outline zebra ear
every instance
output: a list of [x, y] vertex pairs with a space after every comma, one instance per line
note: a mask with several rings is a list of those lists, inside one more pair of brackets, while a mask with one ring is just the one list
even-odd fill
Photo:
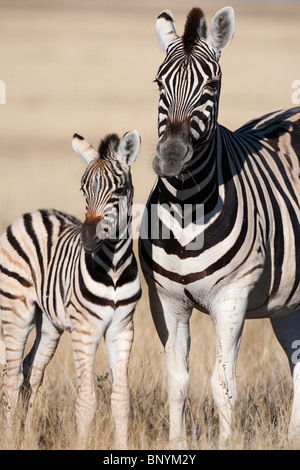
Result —
[[156, 29], [160, 44], [163, 51], [167, 51], [166, 50], [170, 43], [174, 41], [178, 37], [176, 32], [176, 28], [173, 16], [170, 10], [164, 10], [158, 17], [156, 23]]
[[137, 130], [132, 130], [124, 135], [119, 145], [118, 152], [118, 157], [121, 162], [127, 166], [131, 166], [135, 161], [139, 152], [141, 139]]
[[210, 31], [207, 38], [207, 44], [216, 51], [219, 52], [227, 47], [230, 43], [232, 39], [234, 33], [235, 27], [235, 18], [234, 11], [232, 7], [228, 6], [228, 7], [223, 8], [216, 13], [212, 20], [211, 27]]
[[99, 157], [98, 153], [88, 141], [78, 134], [76, 132], [73, 136], [72, 141], [72, 147], [73, 149], [85, 162], [88, 165], [90, 162]]

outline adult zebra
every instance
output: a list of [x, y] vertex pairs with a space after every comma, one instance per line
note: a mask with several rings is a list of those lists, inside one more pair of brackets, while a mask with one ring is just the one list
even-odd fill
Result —
[[[189, 321], [193, 306], [211, 315], [216, 331], [216, 360], [211, 382], [213, 396], [219, 410], [219, 447], [225, 446], [231, 434], [232, 412], [237, 397], [235, 371], [237, 355], [245, 318], [270, 317], [275, 332], [289, 359], [294, 378], [294, 396], [289, 433], [292, 438], [296, 436], [300, 426], [300, 363], [293, 364], [294, 341], [300, 339], [300, 311], [296, 312], [300, 302], [300, 241], [299, 218], [300, 189], [299, 172], [300, 137], [300, 108], [275, 112], [252, 121], [233, 133], [217, 123], [221, 75], [219, 62], [220, 52], [231, 43], [235, 25], [234, 12], [230, 6], [218, 11], [212, 20], [210, 32], [206, 36], [206, 25], [202, 10], [195, 8], [189, 13], [183, 36], [178, 38], [171, 12], [167, 10], [161, 13], [157, 20], [157, 33], [166, 56], [155, 77], [160, 90], [158, 114], [158, 129], [159, 139], [153, 164], [158, 180], [149, 198], [143, 219], [139, 246], [142, 269], [148, 284], [151, 310], [158, 333], [165, 349], [170, 410], [170, 446], [186, 447], [184, 411], [189, 385], [189, 354], [190, 340]], [[196, 211], [201, 204], [203, 216]]]
[[[96, 350], [101, 338], [105, 337], [113, 385], [111, 400], [111, 407], [115, 425], [116, 448], [126, 448], [129, 407], [128, 365], [133, 338], [133, 313], [141, 294], [140, 281], [136, 260], [132, 248], [131, 225], [131, 209], [133, 194], [130, 169], [136, 158], [140, 147], [140, 139], [137, 131], [130, 131], [120, 140], [116, 134], [109, 135], [101, 141], [98, 152], [80, 135], [75, 134], [72, 143], [74, 149], [84, 160], [87, 165], [81, 185], [86, 201], [86, 218], [83, 224], [68, 214], [55, 210], [47, 209], [25, 214], [11, 224], [0, 238], [0, 315], [6, 350], [6, 368], [3, 381], [2, 394], [9, 432], [13, 431], [12, 424], [22, 382], [28, 404], [28, 410], [25, 423], [26, 428], [31, 425], [35, 397], [43, 379], [44, 370], [55, 352], [60, 336], [64, 330], [70, 330], [79, 391], [76, 405], [77, 437], [77, 448], [86, 448], [89, 428], [96, 412], [97, 402], [94, 384], [94, 362]], [[36, 337], [34, 345], [21, 366], [26, 340], [34, 324], [36, 328]]]

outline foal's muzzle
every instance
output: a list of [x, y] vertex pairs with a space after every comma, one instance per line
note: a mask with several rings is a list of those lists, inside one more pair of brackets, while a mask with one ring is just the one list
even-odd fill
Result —
[[97, 217], [92, 220], [86, 219], [82, 226], [81, 231], [81, 242], [83, 247], [86, 252], [90, 253], [94, 253], [98, 251], [104, 240], [98, 237], [97, 228], [98, 224], [102, 219], [102, 217]]

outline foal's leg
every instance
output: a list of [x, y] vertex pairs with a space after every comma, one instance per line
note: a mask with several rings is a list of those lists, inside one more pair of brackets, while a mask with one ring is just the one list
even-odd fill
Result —
[[25, 429], [29, 427], [32, 423], [33, 415], [33, 407], [37, 392], [42, 383], [45, 369], [56, 351], [57, 346], [61, 333], [50, 321], [47, 317], [39, 311], [36, 316], [36, 338], [33, 346], [31, 350], [24, 360], [23, 364], [24, 382], [24, 392], [26, 401], [28, 406], [25, 424]]
[[134, 331], [134, 325], [132, 319], [127, 324], [119, 326], [118, 323], [110, 326], [105, 336], [105, 339], [108, 353], [112, 382], [111, 408], [115, 426], [115, 449], [127, 450], [127, 443], [128, 421], [130, 401], [130, 395], [128, 379], [128, 365], [133, 341]]
[[25, 345], [30, 331], [33, 327], [34, 321], [34, 304], [28, 305], [22, 297], [13, 296], [10, 303], [6, 302], [6, 306], [2, 305], [1, 312], [2, 330], [5, 343], [6, 357], [6, 363], [3, 375], [2, 396], [5, 408], [4, 409], [5, 415], [8, 425], [8, 430], [12, 430], [13, 421], [21, 387], [23, 382], [22, 363]]
[[276, 336], [287, 356], [293, 378], [293, 382], [294, 392], [289, 431], [288, 435], [290, 440], [298, 444], [300, 443], [300, 309], [287, 315], [272, 319], [271, 323]]
[[105, 325], [100, 325], [98, 330], [90, 325], [83, 317], [77, 321], [73, 320], [72, 331], [72, 345], [77, 378], [78, 392], [75, 411], [77, 428], [77, 449], [85, 449], [87, 446], [90, 427], [95, 415], [97, 407], [97, 401], [94, 382], [94, 363], [96, 350], [105, 330]]

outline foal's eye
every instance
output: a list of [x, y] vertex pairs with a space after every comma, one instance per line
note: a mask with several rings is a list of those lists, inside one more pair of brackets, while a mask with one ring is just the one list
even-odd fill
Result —
[[117, 188], [114, 192], [114, 194], [122, 194], [124, 192], [124, 188], [121, 187]]

